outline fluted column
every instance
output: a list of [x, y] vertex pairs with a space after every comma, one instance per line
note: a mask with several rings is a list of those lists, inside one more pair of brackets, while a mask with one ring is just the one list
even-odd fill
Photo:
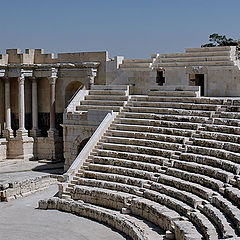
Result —
[[38, 101], [37, 84], [37, 79], [34, 77], [32, 77], [32, 128], [30, 132], [30, 136], [34, 137], [41, 136], [40, 131], [38, 127]]
[[24, 90], [24, 85], [25, 79], [24, 74], [21, 74], [21, 75], [18, 79], [19, 92], [18, 90], [19, 97], [19, 104], [18, 102], [19, 108], [19, 129], [17, 131], [17, 137], [21, 137], [29, 135], [28, 134], [27, 130], [25, 128], [25, 107]]
[[5, 128], [3, 131], [3, 135], [5, 138], [9, 138], [13, 137], [13, 131], [11, 127], [11, 112], [10, 95], [10, 82], [9, 78], [5, 78], [5, 119], [6, 123]]
[[55, 108], [56, 92], [55, 94], [56, 88], [56, 83], [57, 77], [55, 76], [53, 76], [49, 78], [50, 82], [50, 128], [48, 132], [48, 136], [50, 137], [54, 137], [52, 136], [57, 133], [56, 127], [55, 124]]

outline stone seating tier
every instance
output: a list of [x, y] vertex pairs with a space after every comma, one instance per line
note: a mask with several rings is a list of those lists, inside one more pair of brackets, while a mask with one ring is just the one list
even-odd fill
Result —
[[[152, 222], [154, 226], [175, 235], [175, 239], [237, 239], [240, 235], [240, 146], [239, 142], [240, 130], [238, 117], [239, 101], [234, 99], [210, 98], [199, 98], [196, 89], [187, 89], [179, 91], [170, 87], [148, 92], [149, 96], [133, 96], [123, 108], [91, 152], [77, 173], [64, 191], [63, 198], [72, 198], [96, 206], [100, 209], [109, 209], [122, 212], [127, 217], [129, 213]], [[115, 100], [109, 98], [110, 102]], [[97, 101], [97, 99], [87, 99]], [[146, 232], [151, 230], [146, 228]]]

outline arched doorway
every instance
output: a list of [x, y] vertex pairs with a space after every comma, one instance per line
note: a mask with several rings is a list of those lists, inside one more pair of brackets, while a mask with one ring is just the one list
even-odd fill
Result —
[[67, 107], [70, 102], [77, 91], [78, 91], [85, 88], [83, 84], [81, 82], [77, 81], [72, 81], [74, 82], [69, 83], [65, 89], [65, 107]]

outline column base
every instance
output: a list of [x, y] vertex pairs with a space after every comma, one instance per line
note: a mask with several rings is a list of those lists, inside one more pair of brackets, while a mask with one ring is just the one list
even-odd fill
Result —
[[7, 139], [14, 138], [13, 130], [12, 129], [8, 130], [10, 129], [4, 129], [3, 132], [3, 137]]
[[48, 132], [48, 137], [50, 138], [54, 138], [59, 136], [59, 133], [57, 129], [50, 129]]
[[28, 131], [25, 129], [20, 129], [16, 131], [16, 138], [22, 139], [24, 137], [28, 137]]
[[30, 129], [30, 134], [28, 134], [32, 137], [40, 137], [41, 135], [41, 130], [39, 129], [32, 129], [31, 131]]
[[25, 137], [21, 138], [14, 138], [8, 141], [8, 149], [7, 156], [8, 158], [17, 159], [29, 160], [33, 159], [33, 142], [34, 142], [33, 138], [29, 137]]

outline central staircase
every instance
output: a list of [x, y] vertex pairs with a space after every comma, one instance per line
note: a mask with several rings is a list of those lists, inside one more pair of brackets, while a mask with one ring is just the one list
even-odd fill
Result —
[[[80, 214], [109, 224], [128, 235], [134, 239], [212, 239], [239, 239], [240, 231], [240, 99], [199, 97], [199, 91], [187, 89], [159, 87], [145, 96], [132, 96], [93, 149], [84, 163], [62, 193], [62, 198], [71, 203], [70, 199], [83, 201], [81, 209], [95, 208], [88, 214], [84, 213]], [[109, 221], [104, 218], [106, 211], [112, 219], [118, 215], [118, 220]], [[88, 99], [94, 100], [89, 95]], [[121, 222], [123, 226], [116, 223]]]

